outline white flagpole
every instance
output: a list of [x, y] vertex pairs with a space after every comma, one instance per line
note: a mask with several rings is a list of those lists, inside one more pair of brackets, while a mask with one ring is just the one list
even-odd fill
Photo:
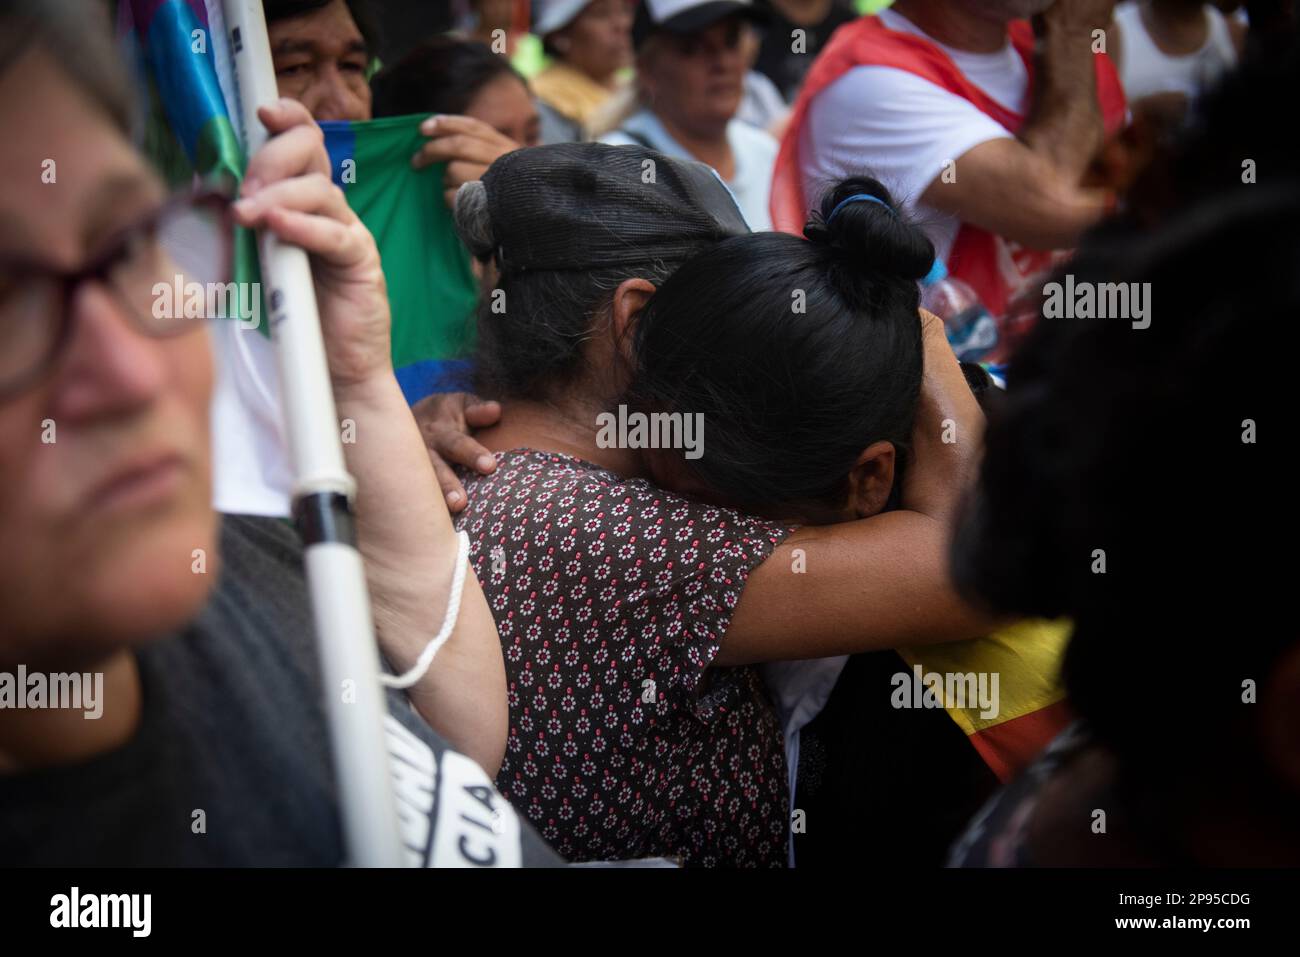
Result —
[[[383, 723], [386, 709], [363, 563], [355, 545], [350, 505], [356, 486], [345, 466], [308, 257], [305, 251], [264, 232], [259, 237], [261, 272], [282, 385], [283, 407], [294, 472], [293, 513], [305, 547], [305, 564], [317, 636], [348, 863], [358, 866], [402, 866], [403, 854]], [[278, 94], [261, 0], [222, 0], [239, 97], [239, 117], [246, 153], [250, 156], [268, 139], [256, 109], [277, 99]]]

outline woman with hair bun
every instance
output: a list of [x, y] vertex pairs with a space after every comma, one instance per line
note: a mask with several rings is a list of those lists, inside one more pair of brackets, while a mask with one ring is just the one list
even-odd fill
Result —
[[[499, 627], [508, 676], [511, 732], [498, 784], [563, 855], [572, 860], [667, 855], [698, 865], [781, 866], [788, 861], [790, 780], [781, 725], [757, 664], [975, 637], [988, 631], [989, 622], [953, 599], [945, 566], [946, 522], [977, 454], [981, 415], [937, 321], [922, 322], [916, 280], [928, 271], [933, 255], [924, 236], [895, 217], [889, 196], [874, 181], [850, 181], [831, 193], [810, 230], [815, 239], [750, 234], [724, 184], [703, 164], [597, 144], [571, 144], [510, 153], [457, 197], [456, 222], [469, 248], [494, 264], [507, 309], [480, 311], [477, 391], [503, 403], [502, 421], [476, 435], [496, 459], [489, 475], [464, 475], [469, 503], [459, 520]], [[648, 408], [704, 421], [703, 442], [668, 451], [603, 433], [611, 419]], [[776, 504], [770, 487], [743, 484], [782, 457], [789, 441], [808, 448], [829, 442], [814, 461], [782, 465], [787, 494]], [[689, 383], [637, 376], [650, 356], [679, 364]], [[648, 154], [657, 164], [654, 189], [627, 189]], [[952, 445], [940, 438], [945, 417], [972, 440]], [[731, 508], [733, 499], [774, 506], [760, 517]], [[733, 432], [752, 421], [753, 436]]]
[[[641, 313], [631, 334], [634, 373], [624, 402], [643, 412], [695, 411], [709, 425], [705, 454], [695, 459], [672, 448], [646, 451], [649, 473], [664, 487], [785, 522], [823, 527], [897, 510], [912, 447], [926, 354], [917, 308], [917, 283], [934, 264], [933, 246], [923, 233], [899, 216], [887, 189], [865, 175], [831, 186], [800, 237], [782, 233], [760, 233], [727, 239], [690, 260], [664, 282]], [[857, 654], [798, 661], [769, 661], [762, 670], [784, 726], [793, 800], [806, 816], [837, 820], [836, 828], [809, 827], [791, 839], [801, 867], [843, 865], [846, 854], [868, 852], [876, 859], [938, 864], [951, 840], [1003, 777], [1033, 757], [1068, 721], [1054, 674], [1065, 631], [1042, 623], [1026, 623], [930, 656], [918, 649], [859, 649]], [[952, 720], [944, 710], [900, 710], [894, 705], [899, 674], [909, 677], [915, 663], [930, 671], [1000, 674], [999, 724], [981, 721], [969, 706]], [[934, 768], [942, 768], [949, 787], [932, 787]], [[794, 641], [777, 657], [803, 658]]]
[[825, 524], [873, 515], [886, 508], [909, 453], [923, 370], [923, 346], [917, 282], [931, 270], [935, 250], [923, 233], [900, 218], [886, 189], [875, 179], [857, 176], [830, 188], [805, 229], [806, 239], [783, 233], [756, 233], [728, 239], [688, 261], [660, 286], [630, 331], [635, 368], [625, 402], [646, 411], [689, 411], [702, 414], [709, 430], [706, 454], [691, 461], [671, 450], [652, 450], [646, 459], [660, 483], [775, 517], [793, 517], [803, 524]]

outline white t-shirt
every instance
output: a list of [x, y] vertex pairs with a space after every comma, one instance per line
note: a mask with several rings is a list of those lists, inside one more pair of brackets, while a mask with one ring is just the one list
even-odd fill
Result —
[[216, 380], [211, 403], [213, 458], [213, 507], [221, 513], [285, 518], [291, 515], [291, 492], [294, 478], [282, 408], [280, 379], [274, 343], [258, 330], [246, 329], [233, 320], [208, 323], [213, 344]]
[[[830, 183], [845, 176], [866, 173], [880, 179], [904, 209], [914, 209], [921, 194], [943, 171], [947, 162], [956, 160], [978, 144], [1014, 135], [967, 101], [905, 70], [880, 66], [861, 66], [851, 69], [813, 99], [800, 138], [801, 179], [806, 200], [812, 206]], [[1008, 40], [1000, 51], [988, 54], [967, 52], [939, 44], [899, 13], [886, 9], [877, 14], [887, 28], [922, 36], [936, 43], [972, 83], [1009, 110], [1022, 114], [1028, 107], [1028, 77], [1024, 62]], [[956, 217], [923, 206], [919, 211], [920, 224], [935, 245], [938, 257], [946, 261], [960, 224]]]
[[[727, 183], [746, 222], [753, 231], [769, 231], [772, 227], [769, 206], [770, 191], [779, 144], [770, 134], [734, 117], [727, 125], [726, 134], [734, 157], [735, 175]], [[687, 150], [671, 136], [652, 111], [642, 109], [627, 119], [619, 129], [600, 137], [602, 143], [619, 146], [649, 144], [651, 148], [674, 158], [693, 159]], [[643, 142], [626, 134], [624, 130], [637, 135]]]

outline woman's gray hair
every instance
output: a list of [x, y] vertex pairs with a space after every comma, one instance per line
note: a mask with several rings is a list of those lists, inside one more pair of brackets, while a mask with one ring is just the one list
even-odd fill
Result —
[[496, 247], [486, 189], [482, 181], [474, 180], [463, 183], [456, 193], [453, 216], [458, 234], [473, 256], [481, 260], [486, 260], [493, 254]]
[[0, 5], [0, 76], [7, 72], [33, 44], [42, 47], [74, 83], [93, 101], [100, 105], [122, 131], [128, 135], [133, 131], [137, 117], [131, 84], [113, 35], [105, 3], [100, 0], [1, 0]]

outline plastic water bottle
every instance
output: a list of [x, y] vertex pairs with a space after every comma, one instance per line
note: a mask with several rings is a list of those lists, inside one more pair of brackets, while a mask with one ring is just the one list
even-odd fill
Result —
[[959, 360], [969, 362], [977, 362], [997, 347], [999, 337], [997, 323], [971, 286], [962, 280], [950, 275], [944, 275], [925, 284], [922, 291], [921, 306], [938, 316], [944, 323], [948, 340]]

